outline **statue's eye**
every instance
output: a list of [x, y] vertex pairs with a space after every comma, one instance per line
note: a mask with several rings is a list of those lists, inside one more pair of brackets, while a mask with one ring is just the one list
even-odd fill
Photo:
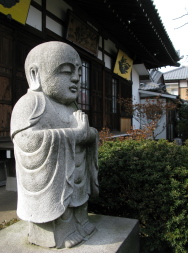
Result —
[[71, 65], [67, 64], [63, 64], [60, 68], [60, 73], [72, 73], [72, 69]]

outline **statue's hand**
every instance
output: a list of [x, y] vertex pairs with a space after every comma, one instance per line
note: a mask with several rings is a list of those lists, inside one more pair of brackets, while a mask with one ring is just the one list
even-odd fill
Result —
[[79, 110], [75, 112], [74, 111], [73, 115], [75, 118], [77, 122], [77, 128], [75, 130], [76, 138], [78, 142], [86, 142], [88, 139], [90, 135], [90, 129], [88, 120], [88, 116], [83, 112], [80, 110]]

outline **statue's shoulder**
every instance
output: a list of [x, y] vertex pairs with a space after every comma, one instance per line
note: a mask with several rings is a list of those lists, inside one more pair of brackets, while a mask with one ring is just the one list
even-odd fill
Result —
[[28, 91], [25, 95], [20, 98], [14, 107], [11, 118], [11, 136], [16, 132], [18, 132], [24, 129], [28, 128], [33, 125], [36, 124], [44, 112], [46, 104], [46, 100], [44, 94], [41, 92], [37, 92], [29, 90]]

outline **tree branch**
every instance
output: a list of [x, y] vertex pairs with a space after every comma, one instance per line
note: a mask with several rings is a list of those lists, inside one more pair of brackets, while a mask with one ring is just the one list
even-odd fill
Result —
[[188, 13], [185, 14], [179, 17], [172, 19], [175, 20], [180, 19], [181, 18], [187, 15], [188, 15]]
[[188, 24], [188, 22], [179, 27], [173, 29], [178, 29]]

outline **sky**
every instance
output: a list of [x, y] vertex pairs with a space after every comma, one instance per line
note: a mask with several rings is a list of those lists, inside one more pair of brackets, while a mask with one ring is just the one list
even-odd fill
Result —
[[[186, 64], [186, 61], [188, 66], [188, 24], [186, 25], [184, 24], [188, 23], [188, 0], [153, 0], [155, 7], [158, 11], [159, 15], [160, 16], [164, 26], [172, 42], [174, 47], [176, 50], [180, 50], [180, 56], [184, 56], [184, 57], [180, 62], [180, 64]], [[158, 69], [162, 72], [166, 72], [170, 70], [177, 68], [175, 67], [171, 67], [167, 66], [169, 67]], [[187, 54], [187, 59], [186, 57]]]

